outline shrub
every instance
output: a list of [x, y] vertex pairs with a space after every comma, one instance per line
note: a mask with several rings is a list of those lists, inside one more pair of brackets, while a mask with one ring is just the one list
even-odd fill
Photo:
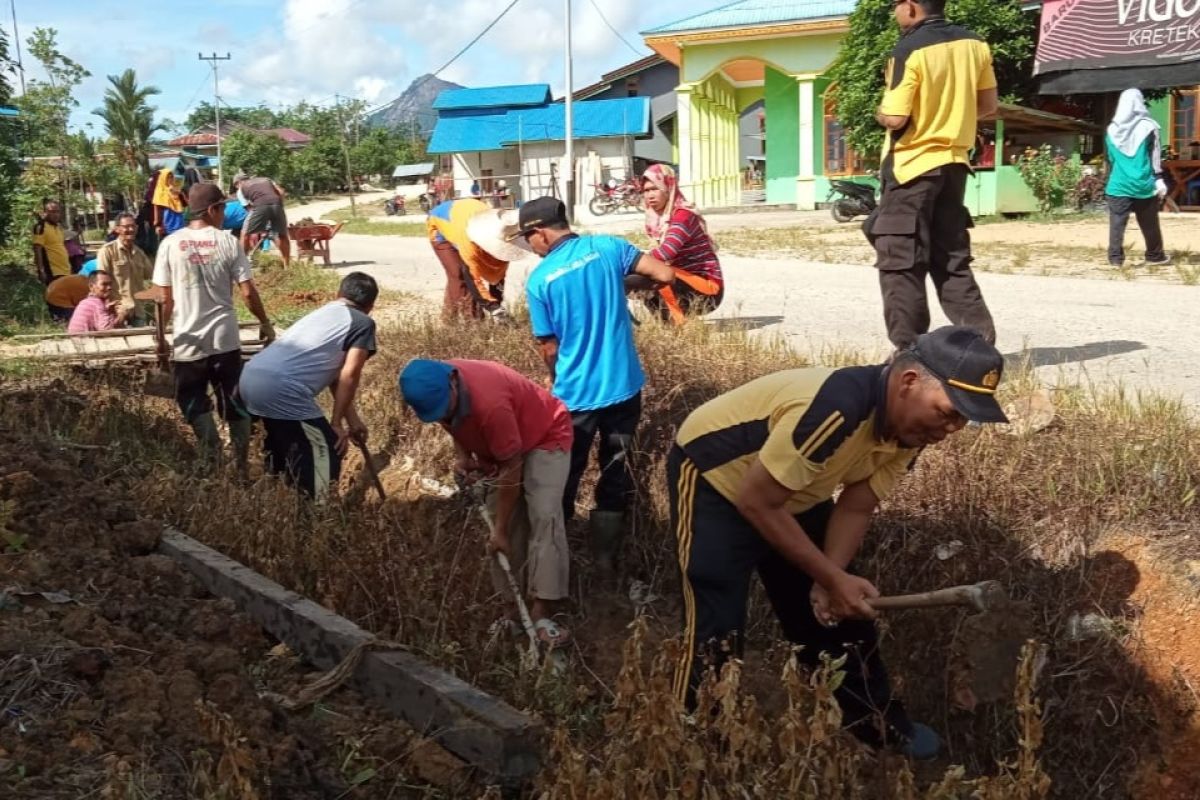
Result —
[[1037, 200], [1041, 211], [1045, 213], [1064, 207], [1082, 178], [1082, 170], [1077, 160], [1068, 158], [1060, 154], [1056, 154], [1050, 145], [1043, 145], [1039, 148], [1030, 148], [1018, 159], [1017, 164], [1020, 173]]

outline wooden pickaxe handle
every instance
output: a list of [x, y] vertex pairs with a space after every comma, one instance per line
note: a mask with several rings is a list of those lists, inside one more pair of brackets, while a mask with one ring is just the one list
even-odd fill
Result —
[[361, 452], [364, 460], [364, 467], [369, 475], [378, 494], [381, 500], [386, 500], [386, 493], [373, 462], [371, 454], [365, 442], [359, 437], [350, 437]]
[[971, 607], [979, 611], [985, 611], [996, 606], [1005, 599], [1005, 594], [1000, 584], [996, 581], [986, 581], [976, 584], [951, 587], [922, 593], [874, 598], [867, 601], [875, 610], [897, 610], [957, 606]]

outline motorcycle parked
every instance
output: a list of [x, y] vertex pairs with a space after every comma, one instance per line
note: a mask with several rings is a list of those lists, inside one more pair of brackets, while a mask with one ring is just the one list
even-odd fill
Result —
[[595, 193], [589, 204], [589, 211], [596, 216], [602, 216], [622, 209], [641, 210], [643, 205], [640, 183], [633, 177], [622, 182], [612, 179], [602, 184], [594, 185]]
[[405, 197], [398, 195], [385, 201], [384, 209], [387, 216], [403, 215], [407, 214]]
[[852, 221], [855, 217], [868, 215], [877, 208], [878, 204], [876, 189], [871, 185], [844, 180], [832, 180], [828, 197], [833, 218], [840, 223], [846, 223]]

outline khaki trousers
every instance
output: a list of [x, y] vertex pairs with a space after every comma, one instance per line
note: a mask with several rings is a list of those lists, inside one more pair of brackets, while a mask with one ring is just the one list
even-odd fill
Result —
[[[570, 469], [570, 453], [562, 451], [533, 450], [524, 458], [522, 495], [515, 509], [508, 528], [510, 544], [509, 561], [524, 595], [547, 601], [561, 600], [569, 595], [569, 553], [562, 505], [564, 489]], [[507, 596], [510, 592], [506, 576], [493, 558], [491, 564], [493, 586], [497, 592]], [[489, 513], [495, 515], [498, 492], [494, 487], [488, 493], [486, 502]]]

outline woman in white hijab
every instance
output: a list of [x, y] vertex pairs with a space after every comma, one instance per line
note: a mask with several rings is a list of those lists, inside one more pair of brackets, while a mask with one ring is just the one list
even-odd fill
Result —
[[1171, 262], [1164, 249], [1159, 217], [1160, 202], [1167, 192], [1161, 160], [1161, 139], [1159, 125], [1150, 116], [1140, 89], [1132, 88], [1122, 92], [1112, 121], [1107, 129], [1106, 148], [1109, 170], [1106, 192], [1110, 216], [1110, 231], [1108, 257], [1110, 265], [1121, 268], [1124, 264], [1124, 236], [1130, 214], [1134, 214], [1145, 240], [1146, 250], [1145, 263], [1149, 265], [1167, 265]]

